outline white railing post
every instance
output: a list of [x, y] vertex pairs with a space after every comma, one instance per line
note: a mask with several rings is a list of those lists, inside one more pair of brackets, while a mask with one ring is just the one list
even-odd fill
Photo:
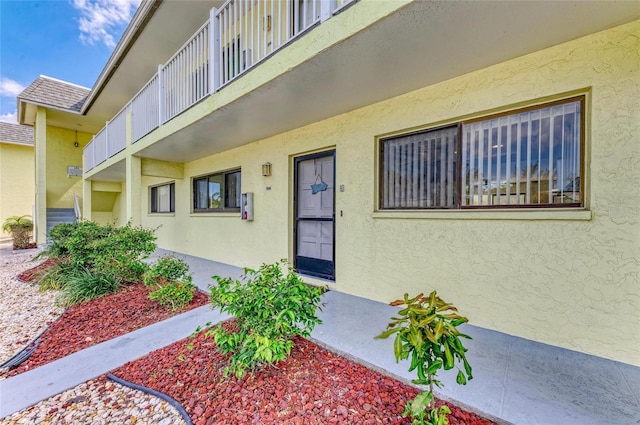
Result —
[[332, 17], [333, 12], [336, 8], [337, 4], [337, 0], [319, 0], [320, 6], [320, 21], [323, 22]]
[[106, 120], [104, 129], [105, 147], [106, 157], [108, 160], [109, 156], [109, 150], [110, 152], [109, 145], [109, 121], [107, 121]]
[[163, 124], [164, 106], [163, 98], [164, 96], [164, 81], [163, 74], [162, 69], [163, 71], [163, 65], [159, 64], [158, 67], [158, 115], [159, 113], [158, 120], [158, 126], [161, 126]]
[[95, 143], [95, 137], [94, 135], [91, 142], [93, 147], [91, 154], [92, 154], [92, 168], [95, 168], [96, 164], [96, 151], [94, 141]]
[[221, 84], [219, 71], [220, 65], [220, 54], [221, 50], [220, 41], [220, 24], [216, 8], [212, 8], [210, 11], [210, 16], [209, 47], [210, 51], [209, 53], [210, 57], [209, 68], [209, 84], [210, 90], [209, 94], [215, 93], [219, 88]]

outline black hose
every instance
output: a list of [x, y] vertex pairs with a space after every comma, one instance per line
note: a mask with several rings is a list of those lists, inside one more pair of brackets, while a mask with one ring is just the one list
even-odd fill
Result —
[[107, 374], [107, 378], [120, 384], [124, 386], [144, 392], [153, 395], [162, 399], [169, 403], [172, 406], [177, 409], [180, 414], [185, 421], [187, 425], [194, 425], [189, 415], [181, 404], [177, 401], [171, 397], [165, 394], [149, 388], [127, 381], [116, 376], [112, 374]]

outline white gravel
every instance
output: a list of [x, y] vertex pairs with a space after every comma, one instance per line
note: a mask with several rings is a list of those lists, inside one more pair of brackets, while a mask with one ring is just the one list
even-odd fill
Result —
[[[102, 378], [89, 381], [0, 420], [0, 425], [35, 424], [105, 424], [178, 425], [186, 423], [176, 409], [164, 400], [146, 393], [128, 388]], [[2, 320], [0, 328], [0, 363], [7, 360], [39, 334], [63, 312], [53, 304], [57, 293], [51, 291], [39, 292], [37, 286], [21, 282], [16, 278], [18, 274], [39, 264], [31, 261], [35, 253], [12, 254], [10, 249], [0, 247], [0, 314]]]
[[140, 391], [128, 388], [113, 382], [99, 379], [89, 381], [39, 403], [4, 419], [0, 423], [4, 425], [61, 424], [119, 424], [156, 425], [177, 425], [185, 423], [183, 419], [172, 406], [163, 400]]
[[11, 250], [4, 248], [0, 257], [0, 316], [2, 320], [2, 326], [0, 326], [0, 364], [9, 359], [40, 333], [62, 313], [62, 309], [53, 305], [56, 293], [52, 291], [40, 292], [37, 286], [21, 282], [17, 278], [18, 274], [41, 263], [31, 261], [35, 254], [33, 252], [17, 254], [11, 254]]

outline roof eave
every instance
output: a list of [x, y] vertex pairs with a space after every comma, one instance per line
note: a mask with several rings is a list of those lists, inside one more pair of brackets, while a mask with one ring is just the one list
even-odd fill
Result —
[[84, 115], [86, 114], [111, 78], [126, 55], [159, 6], [165, 0], [148, 0], [141, 3], [120, 40], [116, 46], [106, 65], [102, 70], [81, 109], [80, 113]]
[[33, 126], [35, 123], [35, 114], [33, 121], [26, 122], [26, 110], [29, 105], [50, 109], [72, 114], [78, 115], [82, 115], [82, 112], [66, 108], [64, 108], [27, 99], [17, 97], [18, 107], [17, 109], [18, 113], [18, 123], [24, 125], [28, 125]]
[[5, 144], [13, 145], [18, 146], [34, 148], [35, 147], [33, 143], [23, 143], [8, 141], [4, 141], [0, 140], [0, 143]]

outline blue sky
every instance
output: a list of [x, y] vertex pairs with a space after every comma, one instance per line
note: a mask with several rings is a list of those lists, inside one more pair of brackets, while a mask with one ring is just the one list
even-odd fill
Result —
[[16, 96], [41, 74], [90, 88], [94, 83], [141, 0], [0, 0], [0, 121], [16, 122]]

